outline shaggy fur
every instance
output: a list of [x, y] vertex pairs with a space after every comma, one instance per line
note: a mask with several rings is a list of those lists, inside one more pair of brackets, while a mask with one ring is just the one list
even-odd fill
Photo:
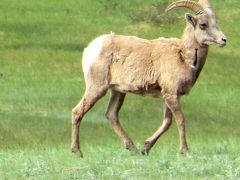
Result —
[[123, 129], [119, 121], [118, 114], [125, 97], [125, 93], [132, 93], [144, 95], [150, 95], [154, 97], [162, 97], [164, 101], [164, 120], [162, 126], [149, 138], [145, 142], [142, 152], [144, 154], [148, 153], [157, 140], [170, 126], [172, 122], [172, 114], [175, 116], [179, 132], [180, 140], [180, 149], [182, 153], [186, 153], [188, 149], [185, 132], [185, 122], [180, 103], [180, 96], [189, 92], [196, 81], [205, 63], [207, 57], [209, 45], [215, 43], [221, 46], [226, 45], [226, 38], [217, 26], [215, 15], [207, 0], [202, 0], [198, 3], [204, 8], [204, 13], [194, 16], [186, 13], [187, 26], [181, 39], [173, 38], [161, 38], [153, 40], [147, 40], [132, 36], [125, 36], [112, 34], [101, 36], [96, 39], [85, 49], [83, 57], [83, 69], [86, 82], [86, 90], [84, 96], [80, 102], [73, 110], [73, 114], [72, 121], [73, 125], [72, 138], [72, 151], [81, 153], [79, 141], [79, 129], [80, 123], [84, 115], [99, 99], [105, 95], [109, 88], [111, 91], [111, 96], [106, 114], [107, 119], [110, 121], [116, 134], [121, 138], [127, 149], [132, 151], [136, 150], [134, 143]]

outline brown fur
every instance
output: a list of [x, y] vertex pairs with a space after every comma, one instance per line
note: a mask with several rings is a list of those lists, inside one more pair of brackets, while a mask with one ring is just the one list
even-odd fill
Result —
[[[170, 126], [172, 122], [172, 114], [175, 116], [179, 132], [180, 142], [180, 149], [182, 153], [186, 153], [188, 149], [185, 132], [185, 122], [180, 103], [180, 96], [189, 92], [196, 81], [205, 63], [208, 52], [208, 41], [224, 44], [220, 38], [226, 38], [218, 28], [214, 21], [210, 22], [215, 17], [212, 11], [208, 13], [195, 16], [186, 15], [186, 18], [189, 22], [181, 39], [173, 38], [161, 38], [153, 40], [146, 40], [131, 36], [125, 36], [112, 34], [106, 37], [100, 54], [90, 67], [89, 72], [85, 74], [86, 84], [86, 91], [82, 100], [73, 110], [73, 131], [72, 152], [80, 152], [80, 145], [78, 140], [79, 132], [79, 126], [83, 116], [101, 97], [105, 95], [109, 88], [111, 91], [111, 96], [108, 108], [106, 114], [107, 119], [111, 122], [114, 130], [124, 143], [127, 149], [132, 150], [136, 149], [134, 144], [122, 127], [119, 121], [118, 114], [123, 102], [126, 93], [132, 93], [144, 95], [151, 95], [155, 97], [162, 97], [164, 101], [164, 120], [162, 126], [151, 137], [147, 139], [143, 148], [142, 153], [147, 154], [157, 140]], [[199, 24], [203, 21], [209, 22], [209, 28], [206, 33], [199, 29]], [[209, 1], [201, 0], [202, 6]]]

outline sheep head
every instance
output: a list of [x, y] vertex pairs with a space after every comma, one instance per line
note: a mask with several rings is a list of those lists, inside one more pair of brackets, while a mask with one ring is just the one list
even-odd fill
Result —
[[196, 15], [194, 15], [187, 13], [185, 14], [185, 18], [187, 22], [194, 30], [195, 39], [196, 39], [198, 43], [202, 46], [208, 46], [213, 44], [217, 44], [221, 47], [225, 46], [227, 42], [227, 39], [223, 32], [222, 32], [218, 26], [216, 17], [215, 13], [210, 4], [208, 0], [200, 0], [198, 3], [193, 1], [187, 0], [182, 0], [173, 3], [167, 7], [166, 11], [168, 11], [172, 10], [176, 8], [187, 8], [192, 10], [195, 14]]

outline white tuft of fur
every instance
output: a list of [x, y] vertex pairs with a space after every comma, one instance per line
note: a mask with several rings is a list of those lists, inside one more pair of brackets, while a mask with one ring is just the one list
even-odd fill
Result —
[[87, 75], [91, 66], [95, 61], [100, 54], [102, 50], [103, 46], [103, 44], [105, 40], [109, 35], [102, 35], [93, 40], [87, 47], [87, 48], [84, 49], [82, 61], [82, 65], [84, 76], [87, 77]]

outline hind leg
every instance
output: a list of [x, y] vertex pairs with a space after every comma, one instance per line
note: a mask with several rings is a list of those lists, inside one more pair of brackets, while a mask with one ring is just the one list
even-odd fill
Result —
[[81, 121], [83, 117], [99, 99], [105, 95], [107, 90], [107, 87], [100, 87], [90, 86], [86, 91], [83, 97], [79, 103], [72, 111], [72, 141], [71, 148], [72, 152], [76, 153], [80, 153], [81, 158], [82, 157], [82, 153], [80, 149], [79, 134], [79, 130]]
[[116, 134], [120, 137], [124, 144], [126, 148], [127, 149], [133, 152], [134, 151], [136, 151], [136, 148], [133, 142], [129, 137], [125, 130], [122, 127], [119, 121], [119, 112], [124, 100], [125, 96], [125, 94], [112, 90], [111, 93], [111, 95], [108, 107], [106, 113], [106, 118], [108, 119], [112, 126]]

